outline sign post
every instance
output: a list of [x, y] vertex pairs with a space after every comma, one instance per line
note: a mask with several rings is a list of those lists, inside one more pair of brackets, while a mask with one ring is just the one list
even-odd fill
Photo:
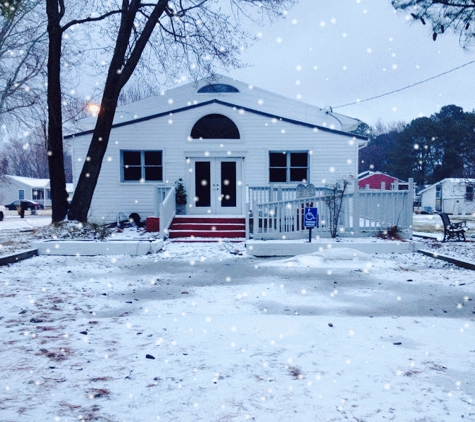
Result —
[[316, 227], [318, 227], [318, 209], [315, 207], [305, 207], [304, 212], [304, 227], [308, 228], [309, 230], [309, 243], [311, 243], [312, 233], [312, 229]]

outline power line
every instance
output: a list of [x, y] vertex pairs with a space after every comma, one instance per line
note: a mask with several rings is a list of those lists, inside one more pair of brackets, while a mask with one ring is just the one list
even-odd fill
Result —
[[360, 100], [338, 106], [332, 107], [334, 109], [344, 107], [369, 101], [376, 99], [396, 93], [413, 87], [424, 83], [455, 71], [474, 63], [475, 63], [475, 59], [471, 61], [459, 66], [452, 69], [426, 79], [407, 86], [402, 88], [397, 89], [389, 92], [372, 97], [362, 100]]

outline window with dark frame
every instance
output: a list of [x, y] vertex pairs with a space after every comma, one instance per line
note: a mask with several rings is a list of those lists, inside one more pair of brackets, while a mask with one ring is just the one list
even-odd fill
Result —
[[32, 191], [32, 199], [35, 200], [43, 200], [44, 198], [44, 190], [42, 189], [37, 189], [33, 188]]
[[465, 199], [468, 201], [473, 201], [474, 199], [474, 186], [470, 185], [467, 185], [466, 188]]
[[306, 182], [308, 179], [308, 152], [296, 151], [271, 151], [269, 154], [269, 183], [295, 183]]
[[122, 169], [122, 181], [130, 182], [135, 181], [139, 182], [142, 181], [163, 181], [163, 151], [152, 150], [148, 151], [142, 150], [137, 151], [137, 150], [130, 151], [123, 150], [121, 151]]

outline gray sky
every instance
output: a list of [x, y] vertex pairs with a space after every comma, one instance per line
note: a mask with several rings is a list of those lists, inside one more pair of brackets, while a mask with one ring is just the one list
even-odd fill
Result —
[[297, 6], [289, 11], [286, 19], [256, 30], [262, 34], [262, 39], [241, 56], [249, 67], [232, 71], [228, 75], [242, 81], [273, 92], [322, 107], [331, 105], [336, 112], [361, 119], [373, 126], [379, 119], [386, 123], [402, 120], [408, 122], [423, 115], [428, 116], [438, 111], [443, 105], [454, 104], [463, 107], [465, 111], [472, 111], [475, 107], [475, 63], [415, 87], [379, 99], [341, 108], [336, 106], [372, 97], [410, 85], [460, 66], [475, 59], [475, 52], [463, 50], [459, 45], [457, 36], [447, 33], [432, 42], [430, 27], [406, 20], [404, 14], [396, 14], [389, 0], [300, 0]]

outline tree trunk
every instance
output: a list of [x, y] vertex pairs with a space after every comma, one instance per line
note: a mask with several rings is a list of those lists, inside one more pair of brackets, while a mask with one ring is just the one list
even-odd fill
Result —
[[50, 183], [52, 206], [52, 222], [58, 222], [63, 221], [67, 214], [68, 207], [66, 185], [66, 180], [64, 170], [64, 157], [63, 144], [61, 90], [60, 76], [62, 38], [62, 30], [60, 26], [60, 21], [62, 17], [62, 13], [58, 4], [57, 0], [47, 0], [46, 5], [48, 20], [48, 25], [49, 47], [47, 68], [48, 74], [48, 85], [47, 89], [48, 99], [48, 138], [47, 143]]
[[96, 124], [93, 135], [87, 154], [74, 194], [68, 216], [69, 220], [75, 220], [83, 222], [87, 222], [88, 214], [94, 192], [98, 179], [102, 165], [103, 159], [106, 152], [116, 108], [117, 104], [118, 93], [113, 95], [106, 101], [105, 97], [113, 89], [111, 84], [106, 84], [109, 91], [105, 91], [100, 112]]
[[169, 2], [165, 0], [158, 0], [132, 50], [128, 52], [131, 35], [135, 27], [134, 23], [135, 17], [141, 6], [141, 2], [138, 0], [127, 6], [126, 1], [123, 5], [121, 23], [116, 40], [114, 52], [109, 68], [101, 103], [101, 107], [88, 151], [75, 191], [68, 216], [69, 220], [77, 220], [81, 222], [86, 222], [95, 189], [99, 176], [103, 160], [109, 140], [119, 96], [122, 89], [130, 78], [139, 61], [143, 51], [150, 37], [159, 18]]

